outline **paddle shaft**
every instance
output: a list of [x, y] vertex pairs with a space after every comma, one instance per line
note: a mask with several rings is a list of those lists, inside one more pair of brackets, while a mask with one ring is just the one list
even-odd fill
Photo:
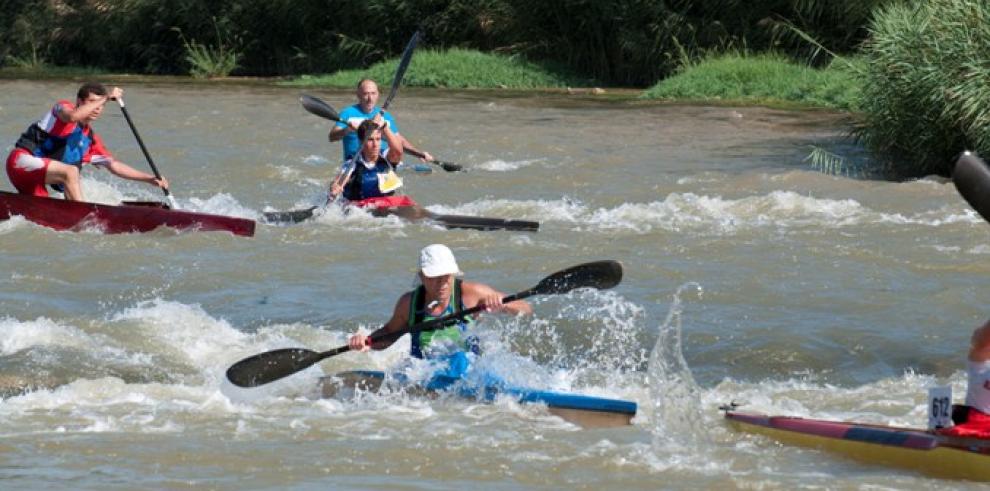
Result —
[[[132, 120], [126, 107], [123, 98], [120, 97], [116, 99], [128, 125], [135, 137], [153, 173], [158, 180], [162, 180], [162, 177], [138, 131]], [[176, 208], [175, 202], [168, 188], [162, 188], [165, 195], [169, 200], [173, 208]]]

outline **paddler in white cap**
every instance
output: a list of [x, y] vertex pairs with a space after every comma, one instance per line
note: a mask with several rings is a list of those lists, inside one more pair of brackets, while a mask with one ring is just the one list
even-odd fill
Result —
[[[463, 281], [458, 278], [463, 275], [451, 250], [443, 244], [432, 244], [422, 249], [419, 260], [419, 268], [414, 281], [414, 290], [404, 293], [397, 302], [391, 319], [381, 328], [370, 334], [356, 333], [351, 336], [348, 343], [351, 349], [361, 351], [386, 349], [394, 340], [379, 341], [369, 346], [369, 340], [371, 336], [393, 332], [418, 323], [452, 314], [478, 306], [484, 306], [486, 312], [496, 312], [516, 315], [533, 313], [530, 304], [522, 300], [502, 304], [505, 294], [482, 283]], [[414, 333], [412, 337], [410, 354], [417, 358], [439, 358], [471, 352], [478, 353], [477, 338], [468, 334], [468, 328], [472, 321], [468, 316], [464, 321], [443, 329]]]

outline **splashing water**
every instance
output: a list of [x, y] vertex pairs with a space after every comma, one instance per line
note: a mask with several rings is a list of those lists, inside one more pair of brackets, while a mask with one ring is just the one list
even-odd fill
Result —
[[696, 291], [699, 299], [703, 291], [699, 284], [692, 282], [680, 286], [674, 295], [668, 315], [663, 324], [659, 325], [659, 335], [655, 346], [651, 353], [648, 368], [648, 378], [650, 389], [650, 396], [653, 403], [653, 444], [655, 448], [693, 446], [700, 440], [704, 438], [705, 432], [699, 423], [704, 419], [699, 412], [701, 405], [701, 391], [694, 379], [683, 355], [682, 342], [682, 320], [683, 306], [681, 295], [690, 289]]

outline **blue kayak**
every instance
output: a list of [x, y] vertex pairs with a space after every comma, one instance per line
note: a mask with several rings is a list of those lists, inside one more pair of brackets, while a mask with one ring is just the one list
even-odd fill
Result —
[[[637, 411], [637, 402], [585, 395], [512, 387], [502, 383], [487, 383], [481, 386], [475, 386], [465, 383], [464, 379], [456, 377], [446, 377], [441, 374], [436, 375], [424, 384], [409, 384], [410, 391], [425, 393], [444, 391], [454, 393], [463, 398], [492, 402], [499, 396], [510, 396], [522, 403], [545, 404], [550, 413], [585, 428], [604, 428], [630, 425]], [[335, 375], [321, 378], [320, 382], [322, 394], [325, 398], [339, 397], [352, 390], [378, 391], [385, 380], [385, 373], [381, 371], [365, 370], [358, 370], [339, 373]], [[402, 374], [392, 374], [389, 379], [400, 384], [406, 382]]]

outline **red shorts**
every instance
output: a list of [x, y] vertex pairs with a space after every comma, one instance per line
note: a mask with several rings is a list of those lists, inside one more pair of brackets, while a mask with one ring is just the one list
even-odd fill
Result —
[[958, 425], [938, 431], [939, 434], [963, 437], [982, 438], [990, 438], [990, 415], [969, 407], [966, 421]]
[[50, 197], [45, 187], [45, 180], [50, 158], [38, 157], [34, 156], [25, 149], [16, 148], [9, 154], [6, 164], [6, 170], [9, 179], [19, 193], [42, 197]]

